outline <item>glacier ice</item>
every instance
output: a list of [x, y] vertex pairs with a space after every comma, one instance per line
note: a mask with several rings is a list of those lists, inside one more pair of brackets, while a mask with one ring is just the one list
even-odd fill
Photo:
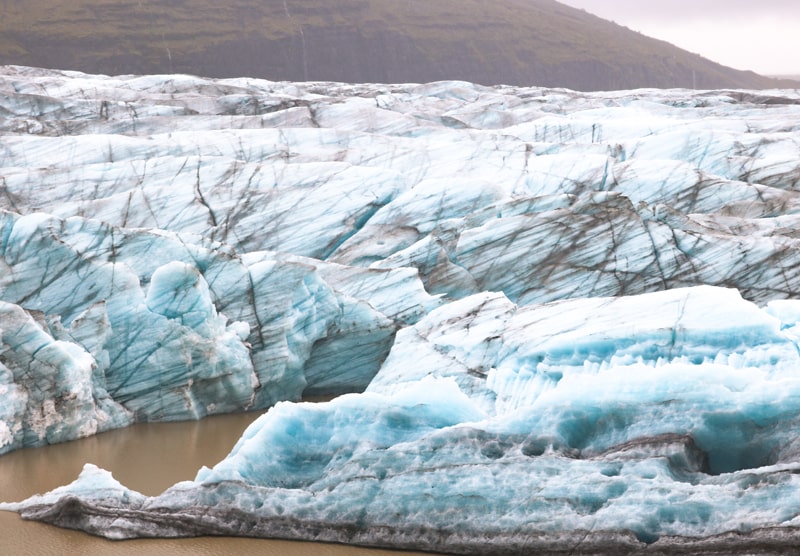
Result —
[[[35, 446], [56, 442], [75, 436], [86, 436], [109, 429], [127, 425], [132, 422], [129, 412], [110, 397], [99, 374], [99, 368], [90, 354], [77, 343], [58, 339], [49, 333], [49, 327], [43, 314], [29, 312], [14, 304], [0, 301], [0, 332], [4, 348], [0, 365], [0, 375], [4, 379], [0, 387], [0, 394], [5, 401], [2, 405], [3, 417], [0, 423], [0, 446], [7, 447]], [[92, 323], [91, 312], [87, 312], [75, 326], [76, 332], [87, 329], [90, 334], [98, 332], [96, 322]]]
[[[628, 91], [593, 93], [448, 82], [425, 84], [278, 83], [254, 79], [213, 80], [187, 76], [99, 76], [5, 65], [0, 79], [0, 452], [68, 440], [141, 421], [193, 419], [231, 411], [268, 410], [248, 429], [225, 460], [154, 498], [132, 492], [92, 465], [71, 486], [3, 507], [33, 518], [116, 538], [210, 534], [288, 537], [460, 553], [680, 553], [779, 552], [798, 545], [800, 374], [800, 238], [800, 97], [796, 91]], [[339, 396], [327, 403], [296, 403], [305, 396]]]
[[[299, 399], [303, 392], [337, 393], [363, 389], [377, 370], [400, 324], [421, 314], [438, 303], [408, 271], [355, 269], [351, 274], [353, 285], [334, 290], [317, 270], [326, 267], [334, 283], [343, 272], [324, 262], [263, 252], [244, 257], [173, 234], [148, 230], [119, 230], [101, 222], [74, 217], [64, 220], [40, 212], [22, 216], [6, 211], [2, 220], [5, 273], [0, 278], [4, 301], [48, 315], [55, 333], [85, 349], [91, 356], [97, 383], [139, 421], [197, 418], [210, 414], [265, 408], [282, 399]], [[83, 432], [65, 427], [61, 440], [79, 437]], [[87, 327], [93, 321], [97, 336], [79, 331]], [[17, 443], [0, 446], [3, 451], [27, 445]], [[342, 370], [324, 373], [318, 367]], [[50, 442], [60, 440], [51, 434]]]
[[183, 536], [203, 533], [290, 537], [467, 553], [510, 553], [528, 548], [556, 552], [566, 546], [578, 553], [616, 552], [695, 553], [700, 549], [764, 551], [771, 546], [794, 546], [798, 540], [796, 524], [800, 510], [796, 431], [800, 394], [796, 337], [784, 332], [800, 312], [798, 302], [783, 302], [780, 319], [728, 289], [705, 286], [617, 298], [579, 299], [520, 307], [500, 294], [478, 294], [434, 310], [415, 325], [403, 330], [381, 371], [366, 393], [345, 395], [323, 404], [280, 402], [254, 422], [223, 461], [153, 498], [108, 487], [108, 478], [89, 466], [74, 484], [5, 508], [20, 510], [23, 515], [117, 538], [136, 536]]

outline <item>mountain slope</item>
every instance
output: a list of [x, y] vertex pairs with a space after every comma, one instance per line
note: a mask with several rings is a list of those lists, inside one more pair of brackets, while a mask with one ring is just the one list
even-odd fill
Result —
[[796, 85], [725, 67], [553, 0], [413, 0], [400, 3], [389, 0], [277, 0], [212, 2], [204, 0], [3, 0], [0, 4], [0, 63], [55, 67], [105, 73], [190, 73], [218, 77], [247, 75], [279, 80], [324, 80], [358, 82], [422, 82], [445, 79], [461, 79], [486, 84], [498, 83], [566, 87], [581, 90], [619, 89], [640, 87], [759, 88]]

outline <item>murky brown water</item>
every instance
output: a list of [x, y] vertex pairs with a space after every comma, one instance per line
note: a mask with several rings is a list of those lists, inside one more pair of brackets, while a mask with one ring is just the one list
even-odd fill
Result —
[[[76, 441], [42, 448], [21, 450], [0, 456], [0, 501], [17, 501], [71, 482], [76, 478], [85, 463], [93, 463], [112, 472], [115, 477], [128, 487], [148, 495], [156, 495], [180, 480], [191, 480], [202, 465], [212, 466], [227, 454], [246, 426], [256, 418], [257, 413], [214, 417], [198, 422], [151, 424], [142, 424]], [[407, 556], [418, 553], [365, 549], [328, 544], [252, 539], [207, 537], [194, 539], [109, 541], [82, 533], [22, 520], [14, 513], [0, 512], [0, 555], [48, 556], [53, 555], [176, 555], [199, 556], [224, 554], [274, 556]]]

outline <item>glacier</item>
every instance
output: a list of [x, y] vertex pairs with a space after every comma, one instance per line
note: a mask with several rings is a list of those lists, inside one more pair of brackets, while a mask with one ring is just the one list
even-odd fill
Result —
[[[422, 84], [287, 83], [247, 78], [216, 80], [184, 75], [104, 76], [6, 65], [0, 71], [0, 453], [71, 440], [139, 422], [191, 419], [238, 411], [263, 411], [224, 460], [153, 498], [132, 491], [90, 464], [74, 483], [21, 502], [3, 501], [0, 510], [116, 539], [153, 536], [236, 535], [306, 539], [453, 553], [662, 554], [785, 553], [800, 542], [800, 297], [800, 92], [787, 90], [747, 91], [638, 90], [594, 93], [449, 82]], [[315, 396], [334, 399], [321, 403], [301, 402]]]

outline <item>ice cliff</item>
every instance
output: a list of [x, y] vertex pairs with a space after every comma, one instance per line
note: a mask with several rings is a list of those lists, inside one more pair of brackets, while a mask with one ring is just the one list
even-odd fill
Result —
[[[194, 419], [221, 412], [270, 409], [248, 429], [226, 460], [154, 498], [134, 493], [91, 466], [71, 485], [4, 509], [113, 538], [210, 534], [288, 537], [464, 553], [677, 553], [779, 552], [800, 542], [800, 450], [796, 439], [800, 426], [800, 238], [800, 94], [793, 91], [630, 91], [584, 94], [565, 90], [478, 86], [461, 82], [397, 85], [297, 84], [246, 79], [212, 80], [180, 75], [108, 77], [5, 66], [0, 74], [0, 453], [84, 436], [139, 421]], [[348, 393], [324, 404], [295, 403], [304, 396]]]

